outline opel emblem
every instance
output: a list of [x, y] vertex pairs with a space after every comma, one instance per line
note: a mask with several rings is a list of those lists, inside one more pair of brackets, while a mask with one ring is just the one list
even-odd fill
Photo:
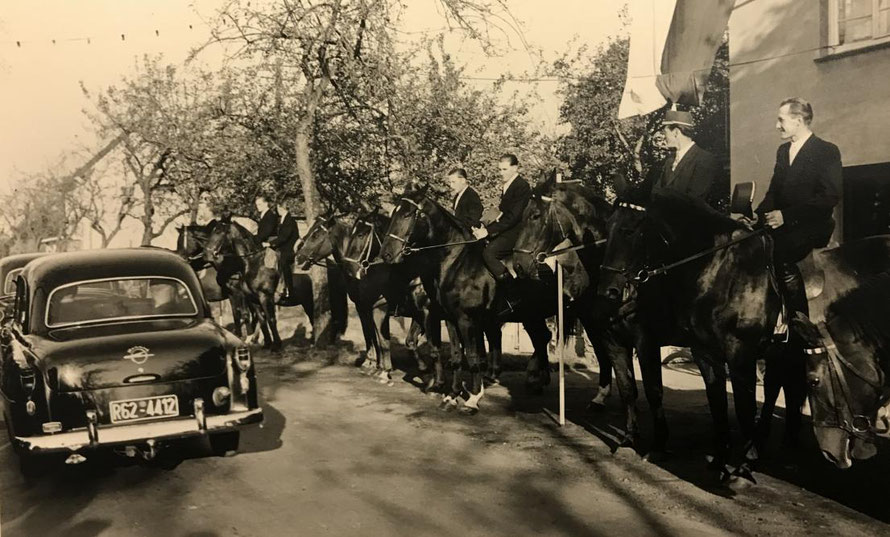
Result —
[[149, 357], [155, 356], [153, 354], [149, 353], [149, 349], [143, 346], [135, 346], [128, 349], [127, 354], [123, 356], [123, 359], [129, 360], [137, 365], [141, 365], [145, 363]]

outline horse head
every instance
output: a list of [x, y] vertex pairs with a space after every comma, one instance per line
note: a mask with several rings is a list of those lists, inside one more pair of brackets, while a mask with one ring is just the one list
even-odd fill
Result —
[[552, 198], [535, 192], [523, 212], [522, 222], [519, 227], [519, 234], [513, 250], [514, 268], [519, 276], [536, 278], [539, 273], [538, 269], [540, 264], [545, 262], [547, 253], [555, 247], [558, 241], [553, 237], [559, 233], [554, 231], [554, 220], [552, 210]]
[[380, 248], [380, 257], [387, 263], [397, 263], [401, 261], [404, 255], [411, 252], [411, 247], [427, 243], [431, 240], [433, 231], [430, 215], [435, 209], [435, 205], [426, 195], [426, 188], [412, 183], [398, 199]]
[[381, 237], [389, 225], [389, 218], [381, 214], [377, 207], [363, 206], [364, 212], [357, 217], [345, 241], [343, 252], [343, 260], [349, 264], [348, 271], [355, 273], [366, 271], [371, 264], [372, 260], [378, 256], [382, 243]]
[[890, 276], [885, 275], [863, 285], [829, 306], [824, 324], [815, 325], [804, 315], [797, 312], [791, 322], [794, 333], [802, 339], [805, 347], [808, 390], [815, 435], [824, 456], [839, 468], [848, 468], [854, 459], [866, 459], [876, 454], [875, 437], [890, 435], [890, 419], [887, 412], [885, 381], [886, 373], [879, 362], [879, 357], [884, 356], [889, 334], [885, 327], [886, 321], [884, 315], [890, 308], [879, 303], [890, 298]]
[[314, 221], [312, 225], [307, 231], [296, 251], [296, 263], [301, 266], [303, 270], [307, 270], [311, 265], [325, 258], [334, 253], [334, 236], [335, 230], [340, 225], [336, 216], [332, 215], [319, 215]]

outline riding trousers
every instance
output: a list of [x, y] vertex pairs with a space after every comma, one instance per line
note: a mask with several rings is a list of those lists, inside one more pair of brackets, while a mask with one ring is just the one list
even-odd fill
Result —
[[283, 279], [285, 287], [285, 291], [288, 297], [293, 297], [296, 295], [294, 287], [293, 267], [294, 261], [294, 254], [286, 255], [285, 252], [280, 252], [278, 268], [280, 274]]
[[501, 260], [506, 258], [512, 254], [513, 247], [518, 239], [518, 229], [512, 229], [499, 234], [486, 245], [483, 251], [483, 261], [490, 273], [497, 279], [502, 279], [507, 276], [508, 270]]

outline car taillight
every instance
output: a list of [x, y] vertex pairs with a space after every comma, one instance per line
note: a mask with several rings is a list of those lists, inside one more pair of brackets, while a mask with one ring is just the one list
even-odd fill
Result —
[[48, 434], [60, 432], [62, 431], [62, 426], [61, 422], [48, 422], [42, 424], [42, 428], [43, 432]]
[[238, 347], [235, 352], [235, 360], [239, 367], [242, 371], [246, 371], [250, 368], [251, 362], [250, 349], [247, 347]]
[[231, 395], [231, 390], [225, 386], [215, 388], [212, 394], [212, 398], [213, 402], [216, 407], [221, 407], [227, 404]]

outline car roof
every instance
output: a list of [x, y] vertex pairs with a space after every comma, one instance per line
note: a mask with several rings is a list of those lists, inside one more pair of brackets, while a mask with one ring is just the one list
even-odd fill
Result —
[[0, 258], [0, 274], [4, 274], [11, 270], [22, 267], [32, 260], [41, 257], [49, 255], [45, 252], [35, 252], [31, 253], [25, 253], [12, 255]]
[[177, 278], [189, 283], [194, 281], [194, 271], [177, 255], [165, 248], [130, 248], [91, 250], [59, 253], [33, 260], [23, 271], [21, 276], [32, 285], [39, 285], [50, 289], [67, 283], [108, 278], [147, 276], [163, 276]]

